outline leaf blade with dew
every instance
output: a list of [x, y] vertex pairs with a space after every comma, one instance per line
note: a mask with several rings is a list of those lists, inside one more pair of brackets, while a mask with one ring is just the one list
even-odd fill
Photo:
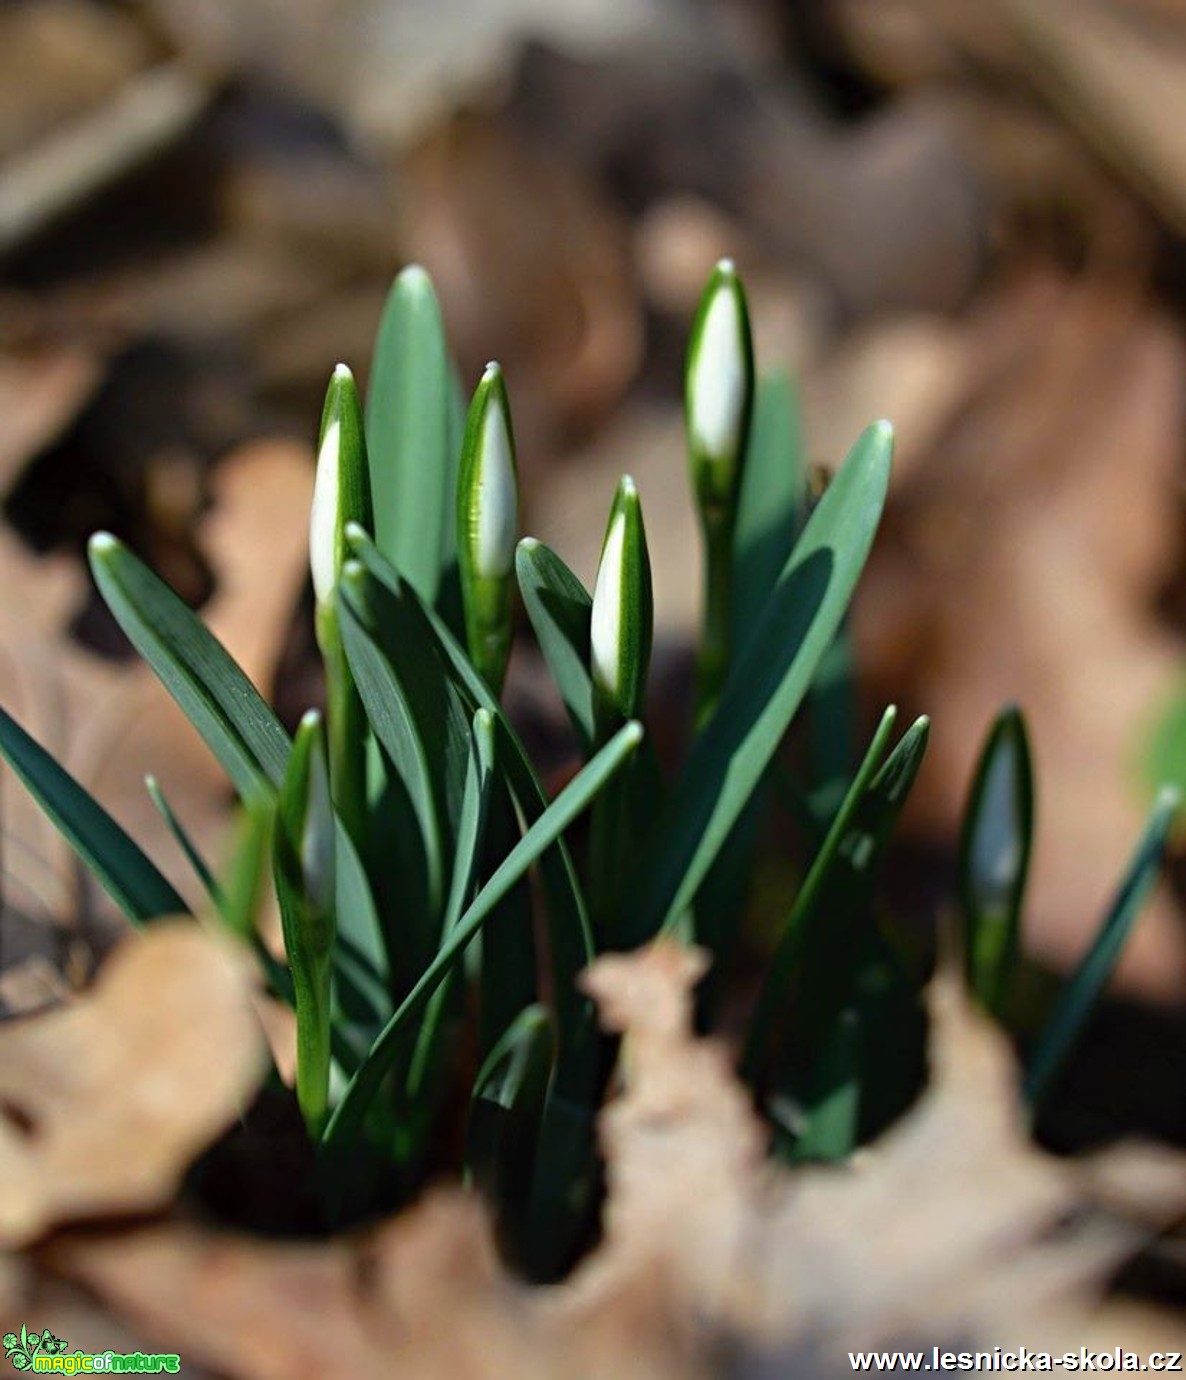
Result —
[[1013, 985], [1019, 949], [1021, 913], [1032, 847], [1034, 820], [1032, 760], [1024, 720], [1017, 708], [1011, 705], [996, 717], [978, 762], [961, 828], [959, 863], [959, 889], [964, 926], [964, 957], [970, 988], [988, 1012], [1003, 1017]]
[[1038, 1106], [1062, 1067], [1071, 1048], [1111, 976], [1137, 914], [1156, 883], [1169, 837], [1183, 798], [1175, 787], [1162, 787], [1124, 875], [1087, 954], [1064, 987], [1034, 1045], [1024, 1081], [1025, 1097], [1032, 1107]]
[[661, 860], [641, 875], [636, 939], [680, 923], [717, 854], [769, 764], [842, 619], [871, 546], [885, 500], [893, 436], [887, 423], [868, 428], [852, 450], [807, 524], [772, 593], [763, 614], [729, 676], [716, 712], [695, 744], [650, 845], [651, 856]]
[[93, 535], [88, 546], [91, 569], [103, 598], [126, 635], [209, 746], [242, 796], [273, 793], [282, 782], [291, 744], [286, 733], [254, 685], [212, 633], [164, 582], [109, 533]]
[[752, 1081], [757, 1075], [760, 1062], [769, 1040], [777, 1006], [784, 1000], [785, 989], [808, 927], [816, 914], [841, 846], [855, 819], [858, 808], [880, 765], [897, 719], [897, 707], [889, 706], [885, 711], [869, 746], [796, 895], [765, 977], [750, 1023], [742, 1063], [743, 1076]]
[[586, 808], [637, 747], [642, 737], [641, 725], [632, 722], [623, 727], [557, 796], [527, 831], [459, 919], [452, 932], [406, 998], [392, 1016], [348, 1086], [326, 1129], [324, 1143], [330, 1152], [349, 1149], [369, 1103], [387, 1071], [406, 1022], [424, 1005], [501, 899]]
[[126, 832], [66, 769], [10, 716], [0, 708], [0, 754], [18, 776], [50, 820], [127, 917], [139, 926], [163, 916], [185, 914], [189, 909], [175, 889]]
[[595, 735], [593, 685], [590, 670], [590, 636], [592, 598], [579, 579], [555, 552], [535, 538], [524, 538], [516, 549], [516, 571], [522, 600], [543, 655], [585, 755], [590, 751]]
[[397, 276], [386, 301], [378, 331], [366, 399], [366, 436], [375, 519], [375, 537], [378, 547], [428, 604], [436, 603], [449, 555], [446, 545], [446, 527], [453, 517], [456, 457], [451, 457], [453, 374], [439, 302], [429, 275], [418, 265], [410, 265]]

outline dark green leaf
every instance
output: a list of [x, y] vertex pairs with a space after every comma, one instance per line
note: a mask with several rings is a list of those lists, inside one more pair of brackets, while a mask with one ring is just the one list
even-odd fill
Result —
[[858, 441], [810, 519], [778, 581], [751, 636], [732, 669], [715, 713], [696, 743], [648, 850], [651, 864], [640, 878], [636, 937], [641, 939], [682, 922], [708, 869], [764, 773], [837, 630], [867, 556], [885, 500], [893, 436], [886, 423], [870, 427]]
[[802, 525], [806, 496], [804, 459], [798, 396], [789, 378], [781, 372], [762, 377], [757, 387], [745, 461], [742, 470], [734, 539], [733, 599], [735, 647], [743, 648], [790, 555]]
[[964, 952], [970, 987], [989, 1012], [1003, 1017], [1012, 989], [1018, 955], [1021, 912], [1032, 845], [1034, 805], [1031, 757], [1024, 721], [1018, 709], [1010, 706], [997, 717], [979, 759], [962, 825], [959, 867], [959, 887], [965, 927]]
[[102, 532], [91, 538], [89, 553], [92, 572], [108, 606], [132, 644], [146, 660], [222, 764], [241, 795], [268, 794], [281, 783], [290, 748], [289, 738], [270, 708], [225, 649], [177, 595], [111, 535]]
[[751, 1080], [757, 1077], [769, 1040], [775, 1016], [787, 1000], [787, 987], [809, 926], [817, 922], [820, 914], [820, 902], [832, 877], [843, 844], [855, 822], [858, 809], [880, 765], [897, 717], [897, 709], [891, 706], [886, 709], [862, 762], [797, 893], [766, 975], [750, 1025], [742, 1066], [744, 1075]]
[[1158, 880], [1165, 848], [1181, 803], [1181, 795], [1175, 788], [1167, 787], [1161, 790], [1125, 875], [1100, 926], [1092, 946], [1064, 988], [1035, 1043], [1025, 1081], [1025, 1093], [1031, 1104], [1038, 1104], [1054, 1080], [1108, 982], [1139, 910]]
[[516, 571], [523, 602], [543, 654], [586, 756], [595, 737], [593, 684], [590, 673], [590, 643], [591, 597], [575, 574], [552, 550], [533, 537], [520, 541], [516, 554]]
[[439, 304], [430, 277], [421, 267], [411, 266], [399, 274], [388, 296], [378, 333], [367, 392], [366, 431], [377, 546], [427, 603], [436, 603], [444, 569], [455, 554], [445, 533], [454, 520], [456, 453], [449, 453], [454, 440], [453, 377]]
[[4, 711], [0, 709], [0, 751], [43, 810], [124, 913], [139, 925], [161, 916], [187, 913], [187, 907], [177, 892], [129, 836], [91, 795]]
[[209, 899], [216, 909], [221, 911], [223, 903], [222, 893], [217, 881], [182, 823], [165, 796], [156, 778], [151, 775], [145, 777], [145, 785], [151, 801], [164, 821], [198, 878]]
[[[577, 990], [577, 976], [594, 956], [594, 946], [582, 892], [566, 845], [560, 840], [540, 858], [540, 876], [548, 907], [548, 947], [552, 968], [552, 988], [558, 1016], [558, 1083], [583, 1097], [593, 1096], [598, 1045], [596, 1024], [590, 1001]], [[361, 529], [354, 527], [348, 535], [351, 549], [372, 577], [415, 607], [432, 642], [468, 701], [468, 709], [485, 708], [495, 717], [499, 759], [524, 822], [531, 827], [549, 804], [521, 740], [495, 697], [443, 620], [416, 599], [415, 593], [406, 587]]]
[[543, 1110], [554, 1061], [555, 1042], [551, 1019], [545, 1008], [536, 1004], [523, 1010], [493, 1046], [476, 1079], [470, 1106], [466, 1151], [466, 1170], [473, 1184], [495, 1210], [503, 1236], [514, 1255], [524, 1227], [524, 1216], [532, 1182]]
[[339, 1152], [349, 1149], [366, 1110], [399, 1049], [405, 1023], [422, 1008], [502, 898], [584, 810], [636, 749], [642, 737], [641, 725], [628, 723], [579, 773], [536, 820], [465, 911], [431, 963], [384, 1028], [367, 1057], [353, 1077], [326, 1130], [326, 1148]]

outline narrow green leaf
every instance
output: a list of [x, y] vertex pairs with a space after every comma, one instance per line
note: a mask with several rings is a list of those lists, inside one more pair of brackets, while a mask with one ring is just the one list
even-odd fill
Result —
[[145, 786], [150, 799], [178, 844], [215, 909], [221, 912], [224, 904], [224, 898], [219, 884], [184, 826], [167, 799], [155, 776], [149, 774], [145, 779]]
[[545, 1007], [534, 1005], [524, 1009], [493, 1046], [476, 1079], [471, 1100], [466, 1145], [466, 1175], [496, 1212], [501, 1236], [515, 1258], [535, 1168], [541, 1122], [555, 1055], [555, 1041], [551, 1019]]
[[[584, 897], [567, 846], [559, 840], [540, 857], [540, 875], [548, 908], [548, 947], [552, 970], [552, 988], [557, 1009], [559, 1050], [557, 1082], [565, 1092], [581, 1099], [595, 1095], [599, 1041], [592, 1004], [577, 988], [577, 977], [595, 953]], [[466, 697], [471, 711], [479, 707], [489, 710], [497, 725], [499, 759], [526, 825], [534, 825], [549, 803], [520, 738], [487, 684], [471, 664], [465, 651], [438, 614], [418, 601], [414, 591], [401, 584], [398, 576], [360, 527], [347, 532], [351, 549], [373, 578], [415, 605], [440, 655]]]
[[415, 264], [399, 273], [387, 298], [378, 333], [367, 392], [366, 433], [375, 521], [375, 539], [380, 550], [428, 603], [436, 603], [446, 562], [446, 519], [453, 520], [456, 455], [449, 454], [453, 433], [452, 372], [439, 303], [429, 275]]
[[523, 603], [544, 656], [585, 755], [590, 751], [595, 736], [593, 687], [590, 671], [590, 633], [592, 598], [579, 579], [555, 552], [533, 537], [521, 540], [516, 553], [516, 571]]
[[640, 939], [681, 922], [714, 858], [762, 777], [837, 630], [871, 546], [886, 495], [893, 436], [888, 424], [879, 423], [863, 433], [812, 515], [770, 597], [759, 622], [730, 673], [716, 712], [696, 743], [648, 850], [653, 863], [641, 877], [636, 936]]
[[397, 579], [393, 590], [351, 558], [341, 578], [341, 631], [351, 671], [372, 729], [389, 762], [384, 799], [372, 813], [382, 846], [374, 850], [370, 869], [386, 909], [398, 918], [399, 934], [390, 938], [391, 964], [398, 994], [404, 994], [439, 944], [446, 885], [446, 858], [452, 846], [451, 823], [457, 816], [464, 787], [470, 735], [469, 714], [453, 684], [420, 613], [401, 592], [411, 588]]
[[1032, 1106], [1039, 1104], [1056, 1077], [1109, 980], [1137, 914], [1158, 880], [1165, 848], [1183, 798], [1176, 788], [1163, 786], [1122, 881], [1087, 954], [1062, 991], [1034, 1045], [1025, 1080], [1025, 1095]]
[[733, 537], [733, 593], [735, 646], [739, 649], [745, 645], [791, 553], [803, 521], [807, 491], [798, 394], [786, 373], [779, 372], [764, 376], [758, 384], [745, 461], [742, 468], [736, 525]]
[[349, 1150], [369, 1103], [391, 1065], [391, 1057], [398, 1050], [404, 1024], [421, 1009], [502, 898], [586, 808], [635, 751], [642, 737], [642, 727], [635, 722], [625, 725], [565, 788], [537, 819], [472, 902], [417, 983], [392, 1016], [348, 1086], [326, 1130], [325, 1144], [332, 1151]]
[[220, 913], [231, 932], [249, 940], [257, 931], [257, 917], [263, 894], [264, 880], [269, 874], [275, 810], [275, 800], [256, 798], [244, 806], [235, 830], [230, 864], [219, 892], [221, 897]]
[[876, 921], [873, 905], [874, 885], [896, 825], [925, 756], [930, 724], [923, 716], [906, 731], [855, 801], [855, 809], [845, 809], [847, 821], [812, 906], [812, 923], [800, 925], [793, 963], [794, 992], [784, 985], [777, 1039], [748, 1051], [750, 1075], [776, 1095], [802, 1106], [813, 1105], [820, 1092], [820, 1066], [842, 1045], [844, 1036], [836, 1029], [850, 1008], [857, 1013], [862, 1046], [860, 1114], [863, 1134], [873, 1133], [899, 1112], [916, 1089], [921, 1062], [924, 1026], [916, 989]]
[[788, 1158], [795, 1162], [835, 1163], [846, 1159], [856, 1147], [859, 1135], [861, 1090], [861, 1050], [859, 1013], [848, 1007], [842, 1012], [832, 1029], [814, 1074], [813, 1084], [800, 1112], [802, 1126]]
[[[478, 709], [474, 714], [470, 758], [459, 819], [451, 883], [441, 938], [448, 940], [476, 888], [487, 829], [494, 783], [494, 769], [496, 750], [494, 717], [487, 709]], [[437, 1057], [453, 977], [450, 973], [430, 998], [417, 1035], [407, 1082], [407, 1103], [411, 1108], [422, 1103], [426, 1081]]]
[[35, 800], [123, 912], [135, 923], [143, 924], [158, 917], [187, 913], [183, 899], [127, 833], [62, 766], [4, 711], [0, 709], [0, 754], [18, 775]]
[[282, 781], [290, 747], [286, 732], [252, 683], [207, 628], [168, 586], [109, 533], [93, 535], [89, 545], [90, 566], [102, 595], [126, 635], [188, 717], [223, 766], [241, 795], [270, 794]]
[[862, 762], [797, 893], [766, 974], [750, 1024], [742, 1066], [743, 1076], [752, 1082], [758, 1076], [776, 1015], [787, 999], [787, 987], [808, 928], [819, 917], [819, 904], [837, 861], [840, 849], [855, 821], [858, 809], [880, 765], [897, 717], [897, 709], [891, 705], [885, 711]]
[[278, 801], [274, 834], [273, 873], [282, 922], [285, 947], [295, 997], [297, 1061], [296, 1084], [298, 1102], [311, 1136], [318, 1137], [327, 1117], [332, 1056], [331, 1023], [332, 966], [336, 928], [336, 822], [332, 807], [324, 726], [320, 713], [311, 711], [301, 720]]
[[1031, 756], [1024, 721], [1017, 707], [1008, 707], [996, 719], [979, 759], [962, 825], [959, 864], [959, 889], [965, 926], [964, 953], [970, 987], [989, 1012], [1003, 1017], [1013, 985], [1019, 947], [1021, 911], [1032, 845], [1034, 804]]

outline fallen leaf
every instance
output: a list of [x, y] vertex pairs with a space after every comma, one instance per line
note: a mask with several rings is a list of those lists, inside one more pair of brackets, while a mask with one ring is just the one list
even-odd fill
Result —
[[[1011, 1052], [1003, 1035], [971, 1007], [955, 977], [944, 973], [932, 987], [932, 1085], [906, 1119], [845, 1169], [777, 1169], [762, 1154], [766, 1137], [721, 1043], [691, 1035], [692, 988], [705, 967], [702, 954], [660, 942], [637, 954], [598, 959], [585, 978], [608, 1027], [624, 1037], [619, 1089], [600, 1119], [608, 1189], [603, 1241], [565, 1284], [536, 1290], [510, 1279], [495, 1258], [489, 1224], [476, 1198], [445, 1188], [376, 1230], [319, 1244], [269, 1243], [178, 1221], [129, 1230], [59, 1234], [36, 1253], [39, 1266], [93, 1290], [117, 1314], [198, 1364], [243, 1380], [320, 1375], [333, 1365], [355, 1374], [395, 1373], [444, 1378], [609, 1376], [644, 1380], [717, 1374], [727, 1353], [732, 1375], [842, 1374], [844, 1350], [909, 1337], [987, 1347], [1065, 1339], [1075, 1326], [1114, 1345], [1168, 1335], [1168, 1314], [1098, 1303], [1105, 1276], [1142, 1240], [1152, 1224], [1107, 1213], [1092, 1196], [1092, 1186], [1132, 1166], [1131, 1152], [1107, 1172], [1053, 1159], [1029, 1142]], [[1158, 1219], [1181, 1209], [1183, 1194], [1170, 1188]]]
[[128, 937], [107, 961], [93, 990], [63, 1009], [5, 1024], [0, 1030], [0, 1243], [9, 1248], [32, 1240], [57, 1223], [157, 1209], [169, 1203], [190, 1161], [231, 1121], [261, 1081], [265, 1066], [262, 1038], [250, 1007], [253, 971], [245, 956], [190, 924], [159, 922], [142, 936]]

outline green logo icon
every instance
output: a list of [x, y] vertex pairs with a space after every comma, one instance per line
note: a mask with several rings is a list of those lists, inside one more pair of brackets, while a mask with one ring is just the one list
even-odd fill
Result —
[[4, 1335], [3, 1344], [7, 1356], [17, 1371], [26, 1371], [34, 1369], [34, 1358], [38, 1353], [48, 1356], [55, 1356], [65, 1351], [66, 1343], [63, 1339], [55, 1337], [48, 1328], [40, 1332], [28, 1328], [23, 1324], [19, 1336], [11, 1332]]

